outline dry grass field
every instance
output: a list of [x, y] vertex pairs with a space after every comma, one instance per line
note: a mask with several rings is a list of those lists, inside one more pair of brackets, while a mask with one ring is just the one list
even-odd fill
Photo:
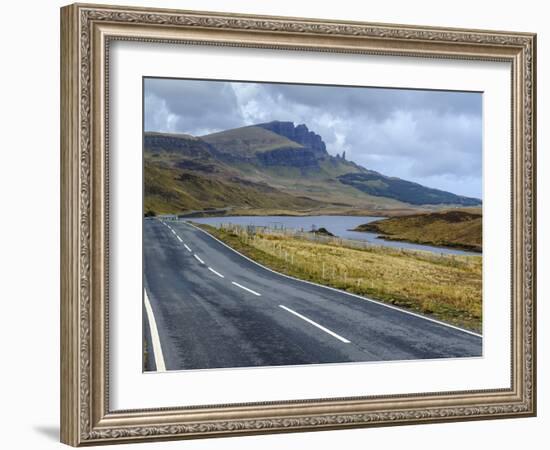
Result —
[[358, 226], [355, 231], [369, 231], [383, 234], [384, 239], [401, 240], [422, 244], [434, 245], [466, 249], [481, 252], [482, 248], [482, 217], [481, 208], [467, 208], [463, 209], [447, 210], [437, 212], [416, 214], [389, 218]]
[[440, 255], [427, 252], [394, 249], [375, 246], [356, 247], [340, 239], [318, 239], [284, 233], [255, 231], [251, 232], [244, 227], [233, 226], [225, 228], [217, 228], [206, 225], [199, 225], [204, 229], [242, 253], [275, 270], [295, 277], [344, 290], [398, 306], [476, 331], [481, 331], [482, 315], [482, 258], [475, 256]]

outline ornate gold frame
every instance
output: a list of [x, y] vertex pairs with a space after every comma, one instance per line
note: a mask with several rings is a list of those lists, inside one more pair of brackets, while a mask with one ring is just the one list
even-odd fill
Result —
[[[148, 9], [75, 4], [61, 9], [61, 401], [61, 441], [74, 446], [150, 440], [206, 437], [465, 420], [533, 416], [536, 410], [535, 323], [535, 98], [536, 38], [535, 34], [394, 25], [219, 13]], [[109, 43], [114, 40], [132, 40], [315, 51], [506, 61], [512, 66], [512, 304], [512, 384], [509, 389], [318, 400], [133, 411], [110, 411], [108, 399], [108, 325], [107, 211], [108, 115], [107, 104]]]

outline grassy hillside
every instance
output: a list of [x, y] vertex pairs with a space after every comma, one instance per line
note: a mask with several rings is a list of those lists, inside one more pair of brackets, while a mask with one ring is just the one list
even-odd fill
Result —
[[359, 226], [353, 231], [366, 231], [380, 233], [386, 239], [410, 241], [416, 243], [459, 248], [477, 251], [482, 251], [482, 216], [480, 208], [465, 210], [452, 210], [423, 214], [417, 214], [380, 220]]
[[301, 145], [285, 137], [260, 127], [254, 126], [245, 127], [219, 132], [208, 135], [202, 136], [201, 139], [209, 144], [214, 146], [219, 151], [233, 155], [244, 156], [253, 156], [258, 153], [284, 148], [302, 148]]
[[384, 176], [376, 172], [370, 171], [366, 173], [353, 174], [353, 173], [342, 175], [338, 177], [340, 181], [366, 193], [376, 196], [380, 196], [392, 198], [412, 204], [419, 205], [452, 204], [466, 206], [475, 206], [480, 205], [479, 199], [471, 198], [458, 195], [448, 192], [423, 186], [419, 184], [397, 178]]
[[220, 229], [205, 225], [199, 225], [215, 236], [249, 257], [277, 271], [302, 279], [337, 288], [429, 315], [441, 320], [478, 331], [481, 330], [482, 312], [482, 258], [470, 256], [437, 255], [427, 252], [416, 252], [372, 246], [362, 249], [346, 247], [340, 239], [327, 238], [327, 242], [319, 242], [281, 233], [268, 233], [258, 232], [252, 235], [248, 234], [246, 228], [235, 226], [230, 228]]
[[250, 182], [237, 178], [222, 178], [150, 163], [146, 163], [144, 168], [145, 190], [144, 211], [153, 211], [157, 214], [178, 213], [216, 208], [280, 208], [299, 211], [320, 207], [321, 203], [308, 198], [292, 196], [264, 184]]
[[[202, 139], [186, 135], [151, 133], [145, 134], [144, 171], [145, 179], [145, 211], [153, 210], [157, 213], [179, 213], [210, 208], [228, 208], [248, 212], [272, 210], [287, 214], [305, 214], [330, 208], [333, 213], [350, 209], [408, 208], [407, 205], [392, 199], [376, 198], [338, 182], [334, 176], [354, 170], [360, 170], [352, 163], [334, 158], [320, 160], [317, 170], [304, 173], [302, 168], [285, 166], [263, 166], [250, 161], [227, 161], [220, 158], [217, 150]], [[182, 174], [188, 174], [187, 178], [181, 179]], [[272, 132], [259, 128], [267, 133]]]

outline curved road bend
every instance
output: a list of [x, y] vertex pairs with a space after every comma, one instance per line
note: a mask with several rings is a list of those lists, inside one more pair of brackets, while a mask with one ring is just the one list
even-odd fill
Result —
[[[150, 353], [158, 353], [149, 358], [149, 371], [159, 367], [159, 356], [168, 370], [264, 366], [463, 357], [477, 357], [482, 355], [482, 340], [480, 336], [351, 295], [292, 279], [265, 269], [231, 250], [206, 233], [182, 221], [149, 220], [144, 220], [144, 255], [146, 302], [150, 305], [149, 314], [145, 313]], [[155, 322], [157, 332], [150, 333], [150, 320]]]

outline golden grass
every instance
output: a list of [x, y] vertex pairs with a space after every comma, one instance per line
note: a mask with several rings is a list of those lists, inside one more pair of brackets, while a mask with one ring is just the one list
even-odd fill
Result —
[[259, 262], [280, 272], [300, 278], [366, 296], [432, 316], [441, 320], [478, 331], [481, 330], [482, 312], [482, 258], [475, 256], [438, 255], [427, 252], [416, 252], [375, 246], [362, 249], [346, 247], [345, 241], [334, 239], [327, 243], [314, 241], [298, 236], [271, 232], [248, 234], [245, 228], [219, 229], [205, 225], [200, 226], [236, 249]]
[[451, 210], [417, 214], [380, 220], [357, 227], [356, 231], [371, 231], [381, 233], [386, 239], [397, 240], [403, 240], [416, 243], [460, 248], [482, 252], [482, 214], [472, 207], [471, 211], [465, 210]]

